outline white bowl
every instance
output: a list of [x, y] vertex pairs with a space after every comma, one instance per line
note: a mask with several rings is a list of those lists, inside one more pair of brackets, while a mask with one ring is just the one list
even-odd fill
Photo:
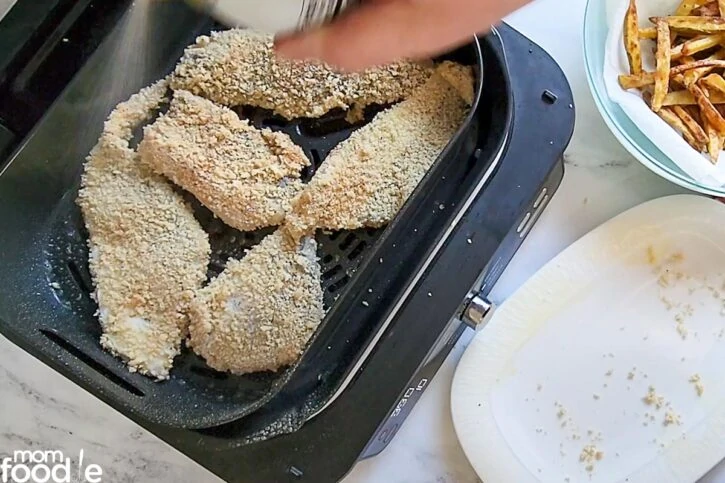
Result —
[[618, 105], [609, 98], [603, 79], [603, 70], [608, 29], [607, 19], [609, 18], [607, 0], [588, 0], [585, 12], [583, 42], [586, 76], [595, 104], [609, 129], [627, 151], [646, 167], [658, 175], [682, 187], [701, 193], [720, 197], [725, 196], [725, 186], [713, 186], [705, 185], [695, 180], [681, 169], [665, 154], [647, 138]]

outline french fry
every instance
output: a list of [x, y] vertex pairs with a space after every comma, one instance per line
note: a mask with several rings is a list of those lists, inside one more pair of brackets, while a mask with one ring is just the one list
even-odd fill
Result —
[[721, 17], [725, 17], [725, 1], [723, 0], [718, 0], [718, 12]]
[[641, 73], [643, 74], [635, 75], [620, 75], [618, 78], [619, 83], [622, 88], [626, 90], [637, 88], [641, 88], [650, 85], [654, 84], [654, 73], [646, 72]]
[[[719, 148], [720, 153], [725, 147], [725, 136], [720, 135], [712, 126], [710, 129], [715, 131], [716, 134], [718, 134]], [[725, 105], [716, 105], [716, 108], [725, 119]], [[718, 155], [712, 162], [716, 164], [719, 157], [719, 152]], [[706, 126], [708, 125], [706, 122]]]
[[650, 27], [646, 27], [648, 28], [640, 28], [639, 31], [638, 36], [640, 40], [656, 40], [657, 37], [656, 28]]
[[[669, 73], [669, 78], [685, 87], [685, 81], [683, 74], [690, 70], [707, 67], [718, 68], [725, 68], [725, 61], [721, 59], [703, 59], [705, 60], [696, 61], [675, 66], [670, 68]], [[639, 75], [623, 74], [618, 76], [618, 81], [621, 87], [625, 90], [642, 88], [651, 85], [655, 83], [655, 72], [643, 72]], [[710, 72], [702, 72], [697, 79]], [[725, 56], [725, 51], [723, 54], [719, 54]]]
[[656, 25], [661, 20], [665, 21], [674, 31], [686, 34], [688, 33], [703, 34], [713, 34], [725, 32], [725, 18], [719, 17], [677, 16], [667, 16], [665, 17], [653, 17], [649, 20]]
[[[681, 90], [677, 91], [673, 91], [668, 93], [663, 102], [663, 106], [673, 106], [677, 105], [686, 106], [692, 106], [697, 105], [695, 98], [689, 90]], [[709, 99], [711, 103], [718, 105], [725, 104], [725, 94], [715, 91], [710, 91]]]
[[673, 50], [672, 54], [675, 55], [677, 49], [679, 49], [682, 55], [691, 56], [698, 53], [712, 48], [722, 44], [725, 40], [725, 35], [719, 34], [714, 34], [710, 35], [700, 36], [682, 43], [680, 49], [679, 47]]
[[707, 0], [682, 0], [675, 13], [675, 16], [685, 16], [690, 15], [691, 12], [696, 8], [707, 3]]
[[662, 108], [657, 114], [674, 129], [679, 132], [685, 138], [686, 142], [699, 152], [702, 152], [703, 146], [698, 144], [694, 136], [687, 127], [675, 113], [669, 108]]
[[725, 136], [725, 119], [707, 97], [699, 86], [695, 84], [691, 84], [688, 89], [693, 95], [700, 109], [702, 118], [715, 129], [716, 129], [719, 135]]
[[719, 68], [725, 68], [725, 60], [719, 59], [703, 59], [691, 63], [678, 65], [671, 68], [669, 73], [671, 77], [672, 76], [684, 73], [690, 70], [706, 67]]
[[704, 126], [704, 122], [702, 120], [698, 106], [694, 105], [690, 106], [683, 106], [683, 107], [688, 114], [692, 117], [699, 126]]
[[[697, 67], [689, 70], [683, 74], [683, 79], [685, 87], [697, 81], [714, 70], [718, 65], [708, 65], [710, 66]], [[706, 59], [703, 60], [718, 61], [723, 61], [725, 58], [725, 50], [721, 49]], [[697, 65], [696, 61], [688, 65]]]
[[708, 3], [697, 8], [693, 10], [692, 15], [701, 16], [719, 16], [720, 12], [718, 2], [717, 0], [713, 0]]
[[[677, 85], [675, 89], [679, 88], [680, 87], [684, 88], [685, 86], [685, 81], [684, 76], [682, 73], [678, 73], [672, 74], [671, 72], [670, 78], [672, 83], [673, 83]], [[684, 56], [681, 60], [685, 59], [685, 57]], [[691, 61], [694, 62], [694, 60]]]
[[657, 41], [656, 64], [655, 80], [654, 91], [652, 99], [652, 110], [655, 112], [659, 111], [669, 88], [670, 56], [670, 30], [669, 25], [662, 20], [657, 23]]
[[681, 106], [673, 106], [672, 110], [688, 129], [696, 141], [698, 145], [702, 145], [704, 146], [708, 144], [709, 139], [704, 130], [690, 114]]
[[709, 97], [712, 101], [714, 94], [719, 93], [725, 95], [725, 78], [718, 74], [711, 74], [706, 77], [702, 78], [700, 82], [706, 86], [707, 86], [709, 93]]
[[630, 74], [639, 74], [643, 71], [641, 49], [638, 23], [639, 25], [637, 10], [635, 0], [629, 0], [629, 6], [624, 21], [624, 44], [630, 68]]
[[678, 45], [671, 48], [671, 51], [670, 56], [672, 61], [679, 61], [682, 57], [683, 55], [684, 43], [682, 43]]
[[693, 95], [689, 91], [685, 90], [675, 91], [668, 93], [663, 102], [663, 106], [688, 105], [695, 105], [697, 104]]
[[[640, 89], [654, 84], [655, 80], [655, 72], [644, 72], [638, 75], [624, 74], [618, 76], [618, 81], [620, 85], [624, 90], [635, 89]], [[676, 72], [674, 73], [670, 69], [670, 79], [681, 84], [684, 88], [684, 79], [681, 73]]]
[[721, 136], [713, 126], [705, 121], [705, 127], [706, 133], [708, 137], [707, 148], [709, 158], [712, 164], [717, 164], [720, 152], [722, 151], [725, 143], [725, 137]]

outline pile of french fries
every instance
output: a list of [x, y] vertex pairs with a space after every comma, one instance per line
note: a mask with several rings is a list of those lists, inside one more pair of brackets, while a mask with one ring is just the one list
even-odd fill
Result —
[[[631, 0], [624, 21], [624, 43], [631, 73], [619, 76], [619, 83], [624, 90], [638, 89], [649, 107], [681, 135], [698, 152], [707, 154], [712, 163], [716, 164], [725, 143], [725, 29], [725, 0], [683, 0], [672, 15], [649, 18], [654, 27], [640, 28], [635, 0]], [[654, 73], [644, 71], [642, 61], [642, 48], [645, 41], [656, 41], [655, 54], [656, 65]]]

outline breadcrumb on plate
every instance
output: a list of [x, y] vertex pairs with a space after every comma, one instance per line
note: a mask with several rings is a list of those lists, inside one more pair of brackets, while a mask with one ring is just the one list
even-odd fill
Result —
[[195, 219], [191, 210], [165, 180], [143, 167], [138, 156], [128, 145], [135, 126], [150, 118], [153, 112], [165, 98], [167, 87], [165, 80], [143, 90], [118, 106], [106, 122], [103, 133], [87, 159], [78, 200], [89, 234], [89, 266], [93, 279], [99, 319], [103, 332], [101, 343], [103, 347], [126, 362], [129, 369], [161, 380], [167, 378], [174, 359], [187, 332], [188, 321], [185, 313], [196, 289], [200, 288], [205, 279], [210, 250], [207, 236]]
[[[333, 149], [313, 179], [292, 203], [292, 210], [287, 216], [283, 229], [291, 241], [299, 240], [303, 236], [313, 234], [316, 228], [353, 230], [363, 227], [380, 227], [392, 220], [434, 162], [462, 124], [468, 111], [468, 106], [459, 93], [446, 79], [447, 64], [441, 64], [427, 82], [405, 100], [380, 113], [368, 124], [359, 129]], [[469, 81], [473, 84], [472, 72], [468, 67]]]
[[701, 376], [698, 374], [694, 374], [694, 375], [690, 377], [689, 382], [693, 384], [695, 388], [697, 394], [700, 398], [703, 395], [704, 391], [704, 385], [702, 381]]
[[310, 164], [302, 149], [291, 141], [288, 135], [266, 129], [259, 130], [237, 116], [235, 112], [186, 91], [176, 91], [168, 112], [144, 130], [144, 138], [138, 149], [143, 161], [156, 171], [191, 193], [226, 224], [241, 231], [250, 231], [280, 224], [290, 207], [290, 202], [303, 188], [300, 176], [302, 169]]
[[194, 45], [187, 48], [171, 79], [171, 88], [186, 90], [226, 106], [249, 105], [268, 109], [285, 118], [319, 117], [334, 109], [359, 109], [372, 104], [390, 104], [409, 96], [413, 90], [423, 84], [432, 72], [432, 62], [399, 62], [358, 73], [340, 73], [321, 63], [295, 61], [278, 58], [274, 52], [272, 36], [245, 29], [232, 29], [199, 37]]
[[291, 248], [283, 241], [279, 230], [264, 238], [260, 244], [250, 250], [243, 259], [229, 261], [224, 271], [206, 287], [199, 291], [191, 304], [189, 345], [198, 354], [206, 359], [208, 365], [217, 370], [240, 374], [262, 371], [275, 371], [296, 361], [324, 316], [321, 282], [321, 271], [317, 260], [316, 243], [313, 238], [305, 239], [297, 248]]

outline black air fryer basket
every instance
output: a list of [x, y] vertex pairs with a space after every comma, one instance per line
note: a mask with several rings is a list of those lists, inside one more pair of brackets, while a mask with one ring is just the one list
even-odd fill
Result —
[[[0, 294], [0, 331], [20, 346], [114, 406], [150, 423], [179, 428], [216, 428], [249, 415], [267, 405], [257, 416], [258, 423], [248, 427], [250, 438], [265, 437], [260, 429], [289, 409], [281, 401], [305, 394], [305, 410], [296, 409], [285, 416], [290, 425], [279, 432], [291, 431], [323, 404], [370, 344], [381, 324], [395, 311], [403, 289], [451, 224], [462, 190], [493, 162], [493, 153], [502, 148], [511, 115], [505, 100], [484, 96], [486, 115], [501, 111], [499, 126], [487, 125], [489, 119], [475, 114], [484, 84], [483, 55], [502, 56], [495, 35], [487, 38], [483, 51], [477, 39], [445, 57], [474, 66], [476, 74], [476, 104], [458, 132], [395, 219], [387, 228], [317, 233], [327, 315], [297, 365], [281, 371], [235, 376], [215, 371], [187, 349], [176, 359], [170, 380], [158, 383], [142, 375], [129, 373], [124, 364], [100, 348], [100, 332], [87, 264], [87, 235], [75, 200], [84, 158], [94, 144], [109, 107], [169, 72], [195, 34], [207, 32], [213, 25], [196, 24], [197, 18], [175, 16], [175, 6], [160, 2], [154, 5], [154, 19], [174, 18], [176, 28], [159, 30], [158, 47], [149, 51], [149, 64], [158, 66], [145, 78], [133, 79], [125, 93], [112, 101], [97, 96], [108, 54], [116, 48], [120, 32], [115, 32], [89, 61], [21, 147], [0, 176], [0, 260], [2, 287]], [[304, 150], [314, 165], [303, 175], [308, 181], [333, 147], [357, 127], [344, 122], [344, 113], [334, 112], [321, 119], [287, 122], [259, 109], [242, 108], [237, 111], [258, 126], [286, 131]], [[210, 236], [213, 254], [209, 269], [210, 278], [219, 273], [229, 257], [239, 257], [271, 230], [243, 234], [224, 225], [196, 202], [196, 216]], [[474, 156], [481, 136], [494, 138], [489, 156]], [[382, 107], [369, 108], [366, 122]], [[274, 399], [283, 389], [285, 397]]]

